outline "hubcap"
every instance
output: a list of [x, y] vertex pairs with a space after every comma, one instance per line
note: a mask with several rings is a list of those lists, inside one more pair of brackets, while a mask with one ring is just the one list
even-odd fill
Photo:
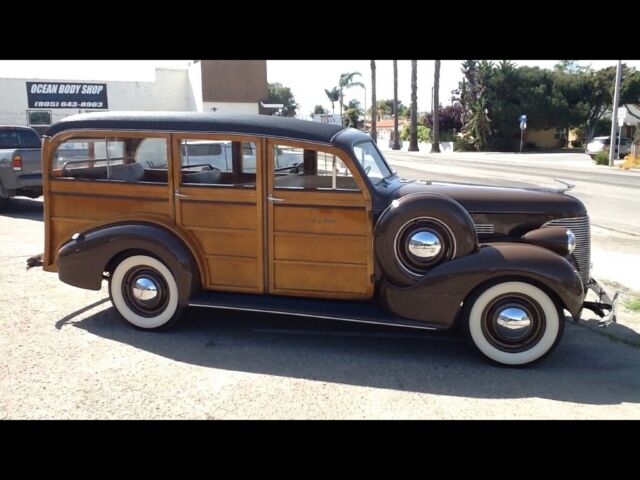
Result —
[[158, 295], [158, 288], [152, 279], [146, 276], [140, 276], [134, 281], [133, 288], [133, 295], [135, 299], [141, 302], [147, 302], [155, 299]]
[[439, 236], [432, 232], [427, 230], [423, 230], [415, 233], [409, 238], [408, 246], [408, 250], [411, 255], [423, 260], [430, 260], [438, 256], [442, 248], [442, 242]]
[[501, 310], [497, 313], [496, 326], [496, 330], [499, 335], [507, 339], [514, 340], [520, 339], [528, 334], [531, 329], [532, 322], [528, 314], [524, 309], [516, 307], [509, 307]]
[[513, 293], [499, 296], [487, 305], [482, 314], [482, 330], [487, 341], [497, 348], [506, 352], [515, 353], [529, 349], [539, 341], [545, 331], [546, 321], [544, 313], [537, 301], [525, 295]]
[[166, 282], [161, 274], [153, 268], [148, 266], [141, 266], [130, 269], [125, 275], [122, 284], [122, 291], [123, 297], [128, 306], [138, 315], [146, 317], [153, 317], [158, 315], [165, 309], [169, 299], [169, 290]]

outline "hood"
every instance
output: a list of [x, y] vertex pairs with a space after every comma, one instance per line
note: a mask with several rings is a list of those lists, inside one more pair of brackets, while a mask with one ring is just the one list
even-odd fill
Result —
[[549, 188], [515, 188], [431, 182], [401, 180], [391, 194], [391, 200], [414, 193], [432, 193], [448, 196], [459, 202], [470, 214], [541, 214], [545, 216], [550, 215], [556, 218], [586, 216], [586, 207], [576, 198]]

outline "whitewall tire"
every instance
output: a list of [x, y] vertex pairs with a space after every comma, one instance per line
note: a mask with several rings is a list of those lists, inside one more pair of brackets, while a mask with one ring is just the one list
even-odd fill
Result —
[[119, 263], [111, 275], [109, 285], [109, 292], [113, 305], [121, 316], [128, 322], [136, 327], [147, 330], [157, 330], [164, 329], [176, 322], [183, 312], [178, 303], [178, 288], [174, 277], [170, 270], [158, 259], [144, 255], [135, 255], [126, 258]]
[[510, 281], [491, 286], [478, 295], [471, 302], [468, 318], [468, 328], [470, 336], [478, 350], [492, 361], [505, 365], [518, 366], [530, 364], [541, 359], [551, 352], [558, 343], [564, 330], [564, 319], [555, 303], [549, 295], [539, 288], [529, 283], [514, 281]]

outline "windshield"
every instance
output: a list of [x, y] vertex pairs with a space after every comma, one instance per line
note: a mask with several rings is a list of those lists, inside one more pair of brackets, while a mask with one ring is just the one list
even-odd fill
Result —
[[386, 162], [375, 146], [372, 141], [366, 141], [355, 144], [353, 148], [355, 156], [362, 166], [366, 174], [374, 183], [374, 184], [383, 179], [392, 175], [392, 173]]

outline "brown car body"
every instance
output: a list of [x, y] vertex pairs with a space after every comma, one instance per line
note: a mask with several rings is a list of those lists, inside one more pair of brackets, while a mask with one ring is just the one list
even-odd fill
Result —
[[[187, 113], [122, 113], [79, 114], [54, 124], [44, 138], [43, 161], [45, 204], [45, 271], [57, 271], [62, 281], [82, 288], [99, 289], [103, 279], [111, 279], [118, 264], [127, 257], [143, 253], [163, 262], [177, 280], [179, 306], [195, 305], [288, 313], [446, 330], [464, 315], [466, 301], [499, 282], [523, 281], [542, 289], [559, 309], [566, 308], [576, 320], [580, 315], [589, 278], [589, 229], [587, 212], [580, 200], [551, 189], [501, 188], [402, 180], [377, 159], [379, 152], [372, 153], [376, 166], [356, 157], [356, 150], [372, 140], [367, 134], [338, 126], [274, 117]], [[96, 156], [59, 167], [60, 145], [77, 140], [92, 142], [112, 138], [137, 148], [144, 139], [159, 139], [167, 144], [167, 164], [161, 169], [151, 163], [136, 181], [90, 178], [103, 168]], [[221, 173], [212, 167], [194, 171], [184, 164], [184, 144], [194, 142], [231, 142], [231, 167]], [[404, 251], [416, 231], [436, 232], [439, 252], [431, 257], [413, 257]], [[278, 168], [276, 155], [297, 149], [303, 152], [300, 164]], [[579, 232], [579, 245], [573, 255], [564, 247], [569, 226]], [[255, 156], [255, 172], [246, 172], [242, 150], [248, 145]], [[225, 185], [189, 183], [188, 177], [221, 178]], [[318, 166], [321, 158], [333, 158], [332, 171], [326, 179]], [[345, 166], [344, 176], [337, 176], [336, 158]], [[380, 169], [381, 178], [370, 178], [371, 167]]]

